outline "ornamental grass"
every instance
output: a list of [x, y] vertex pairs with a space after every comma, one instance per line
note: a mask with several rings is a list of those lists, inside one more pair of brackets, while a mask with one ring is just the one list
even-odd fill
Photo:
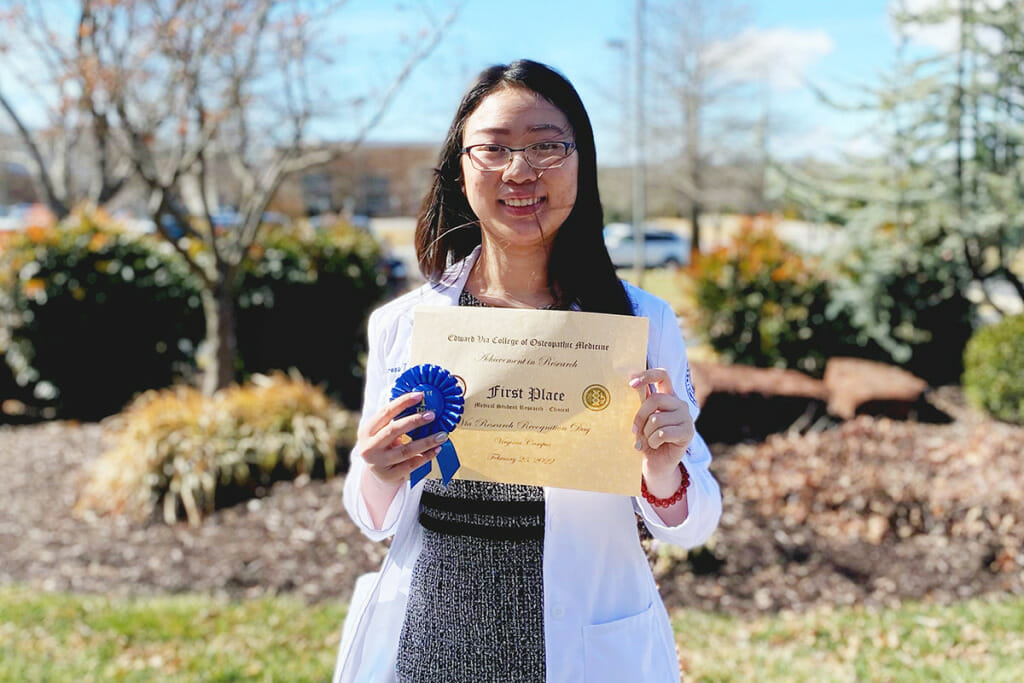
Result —
[[276, 481], [293, 479], [299, 475], [332, 477], [355, 440], [356, 417], [333, 403], [322, 390], [299, 377], [278, 372], [268, 375], [254, 375], [247, 384], [233, 386], [208, 397], [193, 388], [182, 386], [143, 393], [122, 412], [106, 421], [110, 446], [93, 465], [75, 508], [78, 515], [119, 515], [138, 521], [162, 517], [167, 524], [186, 519], [195, 526], [217, 508], [258, 495]]

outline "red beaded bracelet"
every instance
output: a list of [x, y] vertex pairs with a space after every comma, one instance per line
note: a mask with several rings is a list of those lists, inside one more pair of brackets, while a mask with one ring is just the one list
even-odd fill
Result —
[[646, 481], [642, 478], [642, 488], [641, 492], [644, 498], [652, 505], [656, 507], [665, 508], [671, 507], [680, 501], [688, 488], [690, 482], [688, 472], [681, 461], [679, 466], [682, 476], [680, 486], [672, 496], [668, 498], [657, 498], [648, 491]]

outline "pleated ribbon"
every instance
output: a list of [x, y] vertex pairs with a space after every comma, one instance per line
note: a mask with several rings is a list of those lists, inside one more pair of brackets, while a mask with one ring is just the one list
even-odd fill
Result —
[[[397, 378], [391, 393], [393, 399], [407, 393], [418, 391], [423, 392], [423, 400], [405, 410], [397, 418], [432, 410], [436, 416], [432, 422], [414, 429], [407, 433], [410, 438], [416, 440], [444, 431], [450, 434], [461, 420], [464, 408], [464, 398], [462, 390], [452, 374], [440, 366], [429, 364], [422, 364], [410, 368]], [[449, 483], [460, 466], [456, 451], [450, 440], [443, 442], [436, 460], [444, 485]], [[410, 474], [410, 486], [414, 486], [429, 474], [433, 464], [428, 461]]]

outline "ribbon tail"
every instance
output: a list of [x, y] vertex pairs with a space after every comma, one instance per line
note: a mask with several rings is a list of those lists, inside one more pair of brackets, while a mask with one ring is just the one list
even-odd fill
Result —
[[455, 449], [450, 441], [447, 441], [442, 444], [441, 449], [436, 459], [442, 476], [442, 481], [445, 486], [450, 482], [460, 466], [460, 462]]
[[410, 475], [410, 488], [413, 487], [428, 475], [431, 470], [431, 462], [427, 462], [414, 470]]

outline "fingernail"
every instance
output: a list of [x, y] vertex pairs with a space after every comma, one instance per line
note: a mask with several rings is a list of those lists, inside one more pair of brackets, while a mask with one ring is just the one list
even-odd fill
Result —
[[432, 411], [427, 411], [420, 413], [421, 417], [425, 422], [429, 422], [435, 420], [435, 413]]
[[449, 436], [448, 432], [440, 432], [435, 435], [434, 440], [438, 443], [442, 443], [448, 440]]
[[638, 450], [642, 450], [642, 445], [641, 440], [638, 439], [635, 444], [635, 449]]
[[641, 382], [641, 378], [637, 377], [632, 379], [629, 382], [629, 386], [633, 388], [637, 388], [640, 384]]
[[638, 430], [638, 428], [636, 424], [634, 423], [632, 426], [632, 432], [634, 435], [637, 434]]

